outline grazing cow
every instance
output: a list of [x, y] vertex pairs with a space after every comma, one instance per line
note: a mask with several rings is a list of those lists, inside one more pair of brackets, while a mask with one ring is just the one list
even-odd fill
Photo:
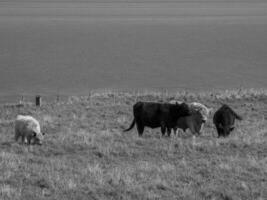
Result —
[[235, 113], [228, 105], [224, 104], [216, 111], [213, 118], [213, 122], [215, 125], [217, 130], [218, 136], [218, 137], [223, 136], [225, 137], [229, 135], [232, 130], [233, 132], [235, 119], [242, 120], [242, 117]]
[[[209, 108], [202, 104], [198, 102], [190, 102], [192, 103], [188, 103], [188, 105], [192, 111], [196, 111], [200, 112], [200, 113], [202, 116], [202, 120], [200, 120], [204, 123], [201, 123], [201, 127], [199, 131], [202, 132], [204, 124], [205, 124], [210, 114], [213, 109], [211, 108]], [[169, 102], [173, 104], [177, 102], [181, 102], [181, 101], [172, 100]]]
[[171, 130], [171, 129], [175, 127], [177, 121], [180, 117], [187, 116], [191, 114], [188, 105], [184, 103], [180, 104], [161, 103], [149, 102], [137, 102], [133, 107], [133, 112], [134, 118], [129, 128], [124, 130], [124, 132], [127, 131], [131, 130], [134, 126], [136, 124], [139, 136], [143, 135], [144, 127], [148, 127], [153, 128], [161, 127], [162, 136], [163, 135], [165, 135], [166, 128], [167, 130], [168, 136], [170, 136]]
[[32, 116], [24, 115], [18, 115], [15, 121], [15, 139], [17, 142], [20, 137], [21, 137], [22, 142], [30, 145], [32, 140], [32, 144], [37, 144], [41, 145], [44, 137], [44, 133], [41, 132], [40, 125], [38, 121], [34, 118]]
[[200, 135], [201, 133], [201, 128], [203, 123], [205, 123], [205, 119], [204, 121], [202, 114], [198, 111], [191, 110], [192, 114], [192, 115], [184, 117], [179, 118], [177, 121], [176, 127], [174, 129], [174, 133], [176, 133], [177, 129], [178, 128], [182, 129], [184, 132], [188, 129], [190, 129], [191, 133], [194, 135]]

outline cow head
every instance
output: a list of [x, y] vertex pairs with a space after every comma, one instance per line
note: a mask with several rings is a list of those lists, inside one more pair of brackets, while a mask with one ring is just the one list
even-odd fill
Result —
[[209, 116], [213, 109], [211, 108], [203, 108], [201, 107], [197, 109], [201, 114], [203, 118], [203, 122], [205, 123], [208, 119]]
[[231, 127], [230, 127], [229, 131], [230, 129], [230, 132], [234, 130], [235, 127], [233, 126]]
[[39, 133], [33, 132], [32, 139], [33, 137], [33, 144], [43, 145], [42, 144], [42, 142], [44, 138], [45, 133], [43, 132]]
[[220, 123], [218, 127], [218, 131], [219, 133], [217, 134], [224, 136], [228, 136], [229, 135], [231, 131], [233, 131], [235, 127], [232, 125], [224, 125], [224, 126], [221, 124]]

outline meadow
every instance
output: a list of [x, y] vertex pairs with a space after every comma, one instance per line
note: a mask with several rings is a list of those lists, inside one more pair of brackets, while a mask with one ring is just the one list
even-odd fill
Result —
[[[156, 0], [128, 0], [100, 1], [88, 0], [82, 1], [62, 0], [52, 1], [48, 0], [0, 1], [0, 165], [0, 200], [68, 199], [72, 200], [93, 199], [108, 200], [129, 199], [240, 200], [267, 200], [267, 127], [266, 123], [267, 111], [266, 47], [267, 43], [267, 3], [262, 0], [251, 1], [245, 0], [189, 0], [169, 0], [163, 3]], [[201, 102], [217, 110], [223, 102], [228, 104], [245, 119], [236, 123], [236, 130], [227, 138], [218, 138], [210, 116], [201, 137], [193, 137], [190, 132], [182, 133], [178, 136], [162, 137], [158, 129], [146, 129], [143, 137], [138, 137], [136, 130], [124, 133], [121, 131], [129, 126], [132, 120], [132, 105], [139, 100], [164, 102], [172, 99]], [[17, 114], [30, 114], [39, 120], [46, 135], [42, 146], [27, 146], [14, 142], [14, 120]], [[42, 107], [37, 107], [32, 103], [34, 94], [42, 94], [43, 102]], [[109, 88], [100, 91], [96, 88]]]
[[[208, 92], [198, 92], [178, 91], [174, 92], [149, 90], [124, 92], [107, 90], [91, 92], [88, 96], [73, 96], [68, 98], [43, 103], [42, 107], [37, 107], [31, 102], [26, 101], [21, 104], [13, 104], [9, 103], [1, 104], [0, 111], [0, 199], [20, 200], [51, 199], [115, 199], [173, 199], [198, 200], [202, 199], [213, 200], [263, 200], [267, 198], [267, 127], [266, 123], [267, 113], [267, 89], [240, 89], [238, 90], [216, 90]], [[237, 122], [235, 131], [227, 138], [218, 138], [210, 116], [201, 136], [193, 137], [190, 132], [182, 133], [178, 136], [162, 137], [158, 129], [146, 129], [142, 137], [138, 137], [135, 129], [129, 132], [123, 133], [123, 129], [129, 126], [132, 119], [132, 106], [137, 100], [166, 102], [172, 99], [180, 99], [188, 102], [193, 101], [201, 102], [215, 109], [219, 108], [222, 103], [226, 103], [244, 118], [243, 121]], [[39, 120], [46, 135], [43, 146], [27, 146], [14, 142], [13, 122], [17, 113], [33, 115]]]

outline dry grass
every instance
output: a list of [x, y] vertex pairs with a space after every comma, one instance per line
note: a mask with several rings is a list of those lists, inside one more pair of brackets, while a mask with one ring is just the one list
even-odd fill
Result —
[[[71, 97], [67, 100], [55, 103], [46, 103], [40, 109], [27, 102], [22, 108], [11, 104], [2, 105], [0, 115], [1, 145], [0, 162], [0, 199], [74, 199], [189, 199], [208, 199], [213, 200], [242, 199], [260, 200], [267, 199], [267, 127], [266, 123], [267, 91], [263, 89], [259, 90], [251, 89], [190, 93], [185, 91], [173, 93], [144, 91], [140, 92], [99, 91], [93, 92], [88, 96], [78, 97]], [[237, 128], [230, 137], [218, 140], [211, 118], [206, 125], [203, 136], [193, 138], [189, 132], [180, 136], [161, 137], [159, 129], [150, 130], [146, 129], [143, 137], [138, 137], [136, 131], [122, 133], [122, 129], [128, 127], [132, 119], [132, 104], [138, 100], [166, 101], [174, 98], [202, 102], [211, 107], [218, 108], [222, 102], [229, 104], [244, 117], [243, 121], [237, 123]], [[13, 121], [17, 113], [31, 114], [39, 119], [47, 135], [43, 146], [26, 146], [13, 142]]]

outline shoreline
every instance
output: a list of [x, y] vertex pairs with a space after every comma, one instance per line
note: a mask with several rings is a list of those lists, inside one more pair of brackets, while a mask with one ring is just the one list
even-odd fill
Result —
[[11, 95], [4, 94], [0, 94], [0, 105], [13, 104], [34, 104], [35, 96], [39, 95], [43, 98], [43, 103], [64, 102], [74, 99], [78, 100], [95, 98], [102, 97], [112, 97], [123, 98], [126, 96], [136, 97], [147, 96], [161, 96], [163, 100], [167, 98], [174, 99], [190, 98], [195, 99], [201, 98], [202, 99], [210, 98], [225, 99], [233, 98], [235, 99], [255, 97], [263, 96], [267, 97], [267, 88], [240, 88], [222, 89], [200, 90], [180, 89], [170, 90], [166, 88], [158, 89], [146, 89], [148, 88], [140, 89], [110, 89], [105, 88], [101, 89], [96, 89], [88, 90], [88, 94], [64, 94], [59, 92], [58, 94], [54, 93], [40, 93], [32, 94], [34, 93], [9, 94]]

